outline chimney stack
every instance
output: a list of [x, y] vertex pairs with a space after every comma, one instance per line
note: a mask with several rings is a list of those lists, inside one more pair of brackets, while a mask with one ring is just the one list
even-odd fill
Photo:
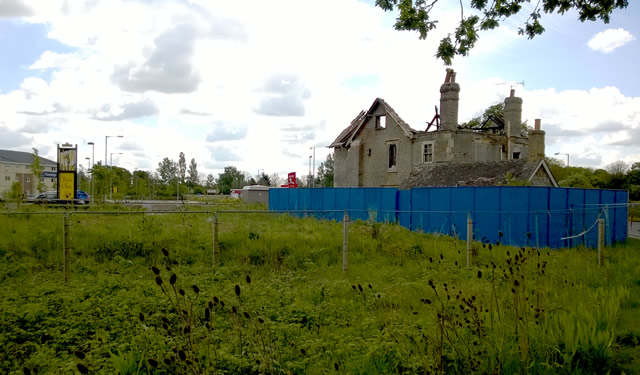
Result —
[[459, 96], [460, 88], [459, 84], [455, 82], [455, 78], [456, 74], [452, 68], [446, 68], [447, 74], [445, 80], [440, 89], [441, 96], [440, 101], [440, 121], [442, 129], [447, 130], [457, 130], [458, 124], [458, 114]]
[[521, 137], [522, 111], [522, 98], [516, 97], [515, 94], [515, 89], [511, 89], [509, 97], [505, 98], [504, 104], [505, 102], [504, 116], [505, 126], [509, 127], [508, 133], [513, 137]]
[[545, 157], [545, 132], [541, 130], [541, 119], [535, 119], [535, 123], [534, 130], [529, 132], [529, 136], [528, 159], [531, 161], [537, 162]]

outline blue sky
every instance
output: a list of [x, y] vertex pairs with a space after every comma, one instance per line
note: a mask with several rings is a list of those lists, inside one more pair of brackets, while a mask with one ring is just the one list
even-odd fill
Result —
[[[368, 108], [377, 96], [385, 99], [414, 129], [423, 129], [439, 100], [439, 91], [446, 69], [434, 56], [438, 41], [452, 31], [459, 16], [458, 2], [439, 2], [435, 8], [440, 22], [437, 30], [425, 40], [419, 40], [416, 33], [394, 31], [393, 24], [396, 14], [373, 7], [371, 0], [287, 0], [232, 2], [219, 0], [167, 1], [83, 0], [0, 0], [0, 148], [29, 151], [36, 146], [47, 158], [55, 158], [55, 145], [66, 142], [78, 144], [81, 160], [92, 155], [87, 142], [95, 142], [96, 161], [103, 161], [105, 135], [124, 135], [110, 140], [107, 152], [114, 152], [114, 162], [129, 169], [155, 169], [164, 156], [176, 160], [180, 151], [197, 161], [202, 174], [219, 173], [227, 164], [254, 174], [261, 169], [284, 176], [292, 170], [304, 175], [314, 146], [318, 165], [331, 150], [326, 147], [360, 111]], [[523, 118], [530, 122], [539, 117], [547, 134], [547, 154], [570, 153], [572, 164], [598, 168], [621, 159], [629, 164], [640, 160], [640, 80], [636, 67], [640, 57], [640, 3], [634, 2], [625, 10], [613, 13], [611, 23], [577, 21], [576, 14], [542, 16], [546, 32], [530, 41], [516, 34], [526, 15], [506, 20], [498, 30], [480, 33], [480, 41], [468, 57], [454, 58], [453, 67], [462, 88], [459, 121], [466, 121], [507, 96], [512, 86], [523, 99]]]

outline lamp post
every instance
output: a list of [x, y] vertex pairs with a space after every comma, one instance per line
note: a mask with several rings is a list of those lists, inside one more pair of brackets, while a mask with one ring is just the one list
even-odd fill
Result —
[[310, 154], [309, 159], [309, 172], [308, 176], [309, 176], [308, 186], [310, 189], [311, 185], [311, 167], [312, 157]]
[[[110, 172], [110, 178], [111, 176], [110, 183], [110, 200], [112, 200], [112, 193], [113, 189], [112, 182], [112, 177], [113, 171], [111, 167]], [[123, 154], [120, 152], [117, 153], [111, 153], [110, 156], [110, 165], [112, 168], [112, 157], [114, 154], [119, 155]]]
[[108, 138], [113, 137], [123, 138], [123, 136], [121, 135], [117, 135], [115, 136], [105, 136], [105, 165], [107, 162], [107, 157], [108, 151], [107, 153], [108, 147]]
[[[87, 160], [88, 167], [88, 171], [92, 170], [91, 169], [91, 158], [87, 157], [84, 159]], [[91, 180], [89, 180], [89, 186], [90, 184], [91, 186]], [[90, 192], [91, 191], [90, 186], [89, 187]]]
[[556, 152], [555, 155], [566, 155], [567, 157], [567, 167], [569, 167], [570, 166], [569, 161], [569, 157], [570, 157], [568, 153], [564, 153]]
[[93, 169], [95, 162], [94, 156], [95, 156], [95, 146], [94, 142], [88, 142], [87, 144], [92, 146], [92, 159], [90, 167], [91, 169], [91, 189], [90, 187], [91, 195], [91, 202], [93, 205], [94, 201], [94, 182]]
[[315, 188], [315, 146], [309, 148], [313, 150], [313, 161], [312, 178], [312, 185], [311, 187]]

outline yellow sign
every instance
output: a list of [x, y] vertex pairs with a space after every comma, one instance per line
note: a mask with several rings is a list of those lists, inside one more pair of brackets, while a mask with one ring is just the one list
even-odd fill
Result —
[[75, 186], [74, 181], [75, 177], [75, 173], [67, 173], [59, 172], [59, 199], [68, 200], [73, 200], [75, 196], [74, 187]]

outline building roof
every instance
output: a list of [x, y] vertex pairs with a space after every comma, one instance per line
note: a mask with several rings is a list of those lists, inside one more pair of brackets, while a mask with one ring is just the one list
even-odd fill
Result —
[[[33, 163], [33, 157], [32, 153], [19, 151], [5, 150], [0, 150], [0, 162], [7, 162], [21, 164], [25, 164], [29, 165]], [[40, 161], [42, 165], [50, 165], [54, 166], [58, 164], [56, 162], [46, 158], [40, 156]]]
[[405, 181], [400, 185], [400, 189], [408, 189], [416, 187], [444, 187], [467, 186], [492, 186], [508, 184], [510, 178], [526, 182], [530, 182], [541, 167], [548, 176], [552, 184], [557, 187], [555, 180], [544, 160], [533, 162], [523, 159], [517, 160], [473, 162], [462, 163], [458, 162], [427, 164], [416, 167]]
[[378, 105], [382, 105], [387, 113], [403, 131], [408, 138], [415, 138], [416, 130], [412, 129], [397, 113], [390, 105], [380, 98], [376, 98], [373, 103], [367, 111], [361, 111], [351, 123], [348, 127], [344, 129], [329, 147], [348, 147], [353, 139], [368, 119], [372, 117], [374, 112]]

